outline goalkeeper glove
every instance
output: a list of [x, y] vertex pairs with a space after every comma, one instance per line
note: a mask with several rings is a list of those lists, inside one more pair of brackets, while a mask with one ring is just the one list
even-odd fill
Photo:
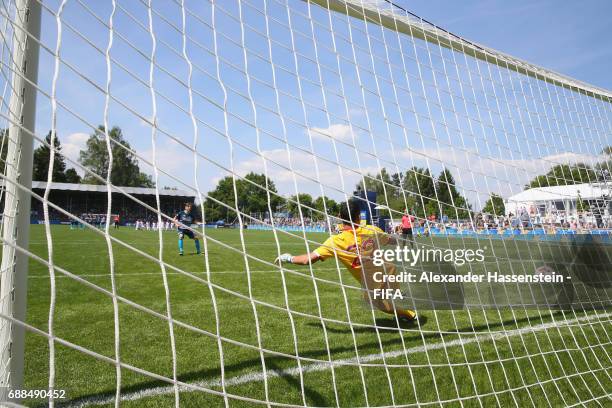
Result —
[[292, 263], [293, 256], [292, 255], [288, 253], [284, 253], [275, 259], [274, 263], [280, 265], [283, 263]]

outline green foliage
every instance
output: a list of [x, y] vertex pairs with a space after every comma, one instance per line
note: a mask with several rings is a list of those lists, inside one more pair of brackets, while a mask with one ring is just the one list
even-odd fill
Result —
[[440, 208], [434, 213], [439, 217], [443, 214], [447, 215], [450, 219], [465, 219], [469, 218], [471, 206], [467, 205], [467, 200], [460, 194], [456, 187], [456, 183], [452, 174], [446, 167], [440, 174], [436, 182], [437, 194]]
[[70, 168], [66, 170], [65, 175], [65, 182], [68, 183], [72, 183], [77, 184], [82, 182], [81, 177], [76, 171], [74, 168]]
[[495, 216], [504, 215], [505, 213], [505, 206], [503, 198], [499, 194], [491, 193], [490, 198], [486, 201], [482, 211], [483, 213], [490, 214]]
[[336, 201], [325, 196], [321, 196], [323, 197], [318, 197], [314, 200], [313, 205], [315, 209], [322, 213], [313, 212], [313, 218], [317, 220], [322, 220], [326, 218], [324, 215], [326, 213], [329, 215], [336, 216], [339, 211], [339, 205]]
[[[276, 194], [277, 190], [273, 181], [269, 179], [263, 174], [258, 174], [251, 172], [244, 177], [246, 178], [238, 183], [238, 202], [240, 210], [246, 214], [266, 212], [269, 210], [268, 203], [270, 199], [270, 207], [273, 212], [277, 210], [277, 206], [281, 202], [281, 198]], [[270, 191], [269, 198], [266, 190]], [[249, 180], [251, 183], [244, 180]]]
[[[310, 210], [313, 206], [313, 199], [311, 195], [304, 193], [299, 193], [301, 194], [291, 196], [290, 200], [287, 203], [287, 210], [291, 216], [295, 218], [299, 218], [300, 216], [299, 208], [297, 202], [299, 197], [299, 203], [301, 207], [303, 217], [312, 217], [314, 213]], [[305, 208], [309, 206], [310, 208]]]
[[[270, 191], [269, 199], [272, 212], [276, 211], [278, 206], [282, 203], [282, 199], [276, 194], [277, 190], [275, 184], [263, 174], [258, 174], [251, 172], [242, 179], [236, 179], [236, 190], [234, 190], [234, 185], [231, 175], [221, 179], [214, 190], [208, 193], [209, 198], [205, 201], [205, 216], [207, 221], [219, 221], [217, 220], [233, 221], [236, 217], [235, 207], [236, 203], [235, 197], [237, 196], [238, 200], [238, 210], [245, 214], [269, 212], [268, 201], [268, 195], [266, 190]], [[213, 198], [227, 205], [227, 207], [215, 202]]]
[[[263, 213], [269, 213], [271, 207], [272, 212], [277, 212], [283, 207], [292, 217], [299, 218], [300, 215], [297, 202], [299, 196], [299, 201], [302, 211], [302, 215], [319, 221], [326, 217], [322, 214], [327, 207], [327, 214], [336, 215], [339, 209], [337, 202], [327, 197], [319, 197], [315, 199], [309, 194], [303, 193], [291, 196], [289, 200], [279, 197], [275, 183], [264, 175], [251, 172], [242, 179], [236, 179], [236, 191], [238, 198], [238, 207], [241, 212], [246, 214]], [[232, 177], [228, 176], [220, 180], [214, 190], [208, 193], [209, 198], [205, 201], [205, 214], [206, 220], [211, 222], [221, 220], [232, 222], [236, 218], [234, 190]], [[268, 196], [266, 189], [270, 191], [269, 197], [270, 203], [270, 208], [268, 206]], [[226, 204], [226, 206], [216, 203], [215, 199]], [[311, 210], [311, 208], [318, 209], [321, 213]]]
[[[432, 176], [428, 169], [413, 167], [404, 174], [390, 174], [383, 168], [380, 173], [364, 177], [367, 191], [376, 191], [379, 203], [391, 208], [380, 211], [381, 216], [397, 215], [409, 208], [413, 214], [421, 218], [434, 214], [439, 217], [444, 214], [453, 219], [464, 219], [469, 217], [471, 207], [457, 189], [451, 172], [447, 169], [443, 170], [437, 180]], [[302, 216], [318, 220], [324, 219], [323, 211], [327, 210], [327, 214], [335, 216], [338, 211], [338, 203], [327, 197], [318, 197], [314, 199], [310, 194], [300, 193], [287, 200], [270, 193], [271, 212], [277, 212], [282, 205], [293, 218], [300, 218], [300, 206], [302, 211]], [[249, 173], [245, 178], [253, 183], [242, 180], [236, 180], [239, 211], [246, 214], [269, 212], [267, 190], [277, 192], [275, 185], [262, 174]], [[236, 217], [234, 191], [232, 178], [228, 176], [220, 180], [215, 189], [210, 192], [205, 207], [205, 214], [208, 221], [226, 220], [232, 222]], [[214, 201], [215, 199], [228, 205], [224, 206]], [[312, 211], [311, 207], [321, 212]]]
[[607, 146], [602, 150], [602, 154], [605, 156], [604, 160], [598, 163], [593, 167], [598, 177], [598, 180], [608, 182], [612, 179], [612, 146]]
[[539, 175], [529, 182], [525, 187], [525, 189], [552, 186], [557, 186], [577, 184], [592, 182], [596, 180], [596, 173], [592, 167], [583, 163], [578, 163], [573, 165], [565, 164], [560, 164], [553, 167], [544, 175]]
[[[52, 181], [56, 182], [79, 183], [80, 177], [74, 168], [66, 169], [65, 159], [61, 152], [62, 147], [59, 138], [56, 136], [53, 141], [54, 151], [55, 151], [52, 175]], [[45, 138], [46, 144], [43, 144], [34, 150], [33, 157], [33, 167], [32, 180], [39, 181], [47, 181], [48, 177], [48, 172], [50, 165], [51, 150], [49, 146], [51, 143], [51, 130]]]
[[[153, 187], [154, 183], [150, 175], [141, 172], [138, 163], [138, 161], [129, 144], [125, 139], [120, 128], [115, 126], [108, 133], [111, 140], [111, 149], [113, 160], [110, 180], [112, 184], [120, 186], [139, 187]], [[103, 126], [99, 126], [99, 128], [91, 135], [86, 144], [86, 149], [81, 151], [79, 160], [81, 164], [105, 180], [108, 174], [109, 158], [105, 136], [105, 130]], [[83, 183], [96, 184], [103, 184], [103, 181], [88, 174], [83, 179]]]
[[[214, 190], [208, 193], [209, 198], [205, 201], [204, 210], [204, 216], [207, 222], [208, 221], [230, 220], [230, 213], [235, 218], [235, 211], [230, 210], [235, 206], [234, 188], [233, 186], [232, 177], [228, 176], [220, 180]], [[216, 200], [226, 204], [227, 206], [223, 206], [215, 201]], [[238, 179], [236, 182], [239, 183]]]
[[[51, 143], [51, 130], [44, 139], [47, 144], [41, 144], [38, 148], [34, 150], [32, 179], [38, 181], [47, 181], [50, 162], [51, 149], [46, 145]], [[56, 153], [54, 159], [54, 164], [52, 174], [52, 181], [61, 182], [65, 182], [65, 171], [66, 169], [65, 160], [61, 152], [61, 147], [59, 139], [56, 134], [53, 143], [54, 149]]]
[[363, 189], [363, 183], [365, 183], [365, 191], [375, 191], [379, 197], [384, 197], [386, 192], [387, 196], [392, 196], [394, 192], [390, 186], [392, 183], [392, 177], [384, 167], [379, 173], [373, 175], [368, 173], [364, 178], [364, 182], [359, 182], [356, 187]]
[[[428, 168], [414, 167], [410, 168], [404, 175], [396, 173], [390, 175], [384, 167], [378, 174], [369, 174], [364, 178], [367, 191], [376, 191], [378, 203], [389, 207], [391, 211], [385, 209], [380, 211], [380, 216], [389, 216], [391, 212], [396, 216], [407, 208], [412, 209], [412, 213], [418, 217], [423, 218], [434, 213], [438, 217], [443, 213], [452, 218], [468, 219], [471, 208], [464, 197], [457, 190], [454, 179], [449, 170], [444, 169], [436, 181]], [[362, 187], [362, 183], [358, 183], [357, 187]]]
[[421, 168], [414, 166], [407, 171], [403, 180], [403, 188], [411, 198], [411, 202], [407, 203], [417, 217], [423, 218], [430, 214], [438, 212], [438, 207], [436, 199], [436, 190], [435, 181], [428, 168]]
[[420, 168], [415, 166], [407, 171], [403, 183], [403, 187], [406, 191], [416, 195], [417, 196], [421, 196], [425, 198], [433, 198], [436, 196], [435, 187], [435, 181], [428, 168]]
[[[401, 212], [405, 209], [406, 205], [405, 195], [402, 191], [402, 185], [404, 177], [401, 173], [396, 173], [390, 174], [384, 167], [378, 174], [367, 174], [364, 178], [367, 191], [375, 191], [377, 194], [377, 200], [379, 204], [387, 206], [395, 212]], [[391, 216], [390, 211], [386, 209], [378, 211], [381, 216]], [[355, 187], [363, 189], [363, 183], [361, 182]], [[407, 196], [406, 199], [411, 201], [411, 197]]]

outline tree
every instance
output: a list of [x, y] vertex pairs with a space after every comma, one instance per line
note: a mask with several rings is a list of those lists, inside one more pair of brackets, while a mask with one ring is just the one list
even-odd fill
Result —
[[[375, 191], [378, 197], [385, 198], [385, 192], [388, 198], [395, 194], [394, 190], [392, 186], [393, 185], [392, 178], [385, 168], [382, 168], [378, 174], [367, 174], [364, 178], [365, 183], [366, 191]], [[355, 188], [363, 188], [363, 182], [358, 182]]]
[[[230, 221], [230, 213], [235, 217], [235, 212], [229, 210], [235, 206], [234, 191], [232, 177], [228, 176], [220, 180], [214, 190], [210, 191], [204, 205], [204, 214], [207, 221], [217, 221], [221, 220]], [[227, 207], [220, 204], [216, 200], [227, 205]]]
[[[212, 221], [224, 220], [230, 222], [236, 218], [235, 203], [235, 191], [238, 198], [238, 208], [241, 213], [249, 214], [254, 213], [264, 213], [269, 212], [268, 203], [268, 196], [266, 189], [270, 192], [270, 206], [273, 212], [282, 201], [277, 194], [277, 190], [274, 183], [264, 175], [251, 172], [242, 179], [236, 179], [236, 190], [234, 190], [234, 183], [231, 176], [227, 176], [220, 180], [214, 190], [208, 193], [208, 197], [204, 205], [206, 220]], [[215, 201], [216, 200], [227, 205], [227, 207]]]
[[[237, 180], [239, 207], [242, 212], [247, 214], [256, 213], [264, 213], [269, 212], [268, 199], [270, 202], [270, 207], [274, 213], [278, 205], [283, 200], [278, 196], [275, 184], [263, 174], [258, 174], [251, 172], [245, 176], [243, 180]], [[270, 191], [269, 198], [266, 190]]]
[[65, 175], [65, 182], [68, 183], [72, 183], [77, 184], [81, 183], [81, 177], [74, 168], [70, 168], [66, 170]]
[[[299, 193], [301, 194], [291, 196], [290, 201], [287, 202], [287, 208], [288, 212], [293, 216], [291, 217], [299, 218], [300, 214], [297, 202], [299, 197], [299, 201], [301, 208], [302, 212], [302, 216], [307, 217], [312, 217], [313, 213], [310, 209], [313, 207], [313, 200], [311, 195], [306, 193]], [[304, 208], [309, 206], [310, 208]]]
[[589, 165], [581, 163], [571, 165], [567, 164], [561, 164], [553, 166], [545, 175], [538, 175], [525, 186], [525, 189], [552, 186], [557, 186], [577, 184], [593, 182], [597, 179], [595, 170]]
[[503, 198], [499, 194], [491, 193], [490, 198], [486, 201], [482, 211], [483, 213], [490, 214], [494, 216], [499, 216], [505, 214], [505, 206]]
[[325, 207], [328, 215], [336, 216], [339, 211], [339, 206], [337, 202], [325, 196], [321, 196], [316, 198], [313, 203], [313, 207], [322, 213], [314, 212], [312, 217], [319, 220], [325, 219]]
[[451, 218], [455, 218], [462, 219], [469, 218], [469, 207], [466, 200], [459, 192], [456, 187], [456, 184], [451, 172], [445, 168], [440, 174], [436, 183], [437, 195], [440, 205], [440, 209], [435, 213], [439, 216], [445, 214]]
[[594, 167], [598, 180], [599, 181], [609, 183], [612, 179], [612, 146], [606, 146], [602, 151], [602, 155], [605, 156], [603, 161], [597, 163]]
[[402, 189], [403, 174], [401, 173], [393, 173], [391, 176], [391, 183], [393, 187], [394, 195], [395, 198], [402, 198], [402, 193], [401, 189]]
[[[50, 162], [51, 150], [49, 146], [51, 143], [51, 132], [50, 130], [45, 138], [46, 144], [44, 143], [33, 151], [33, 168], [32, 179], [38, 181], [47, 181]], [[61, 145], [57, 134], [53, 142], [55, 152], [53, 169], [52, 172], [52, 181], [59, 182], [65, 182], [66, 177], [65, 174], [66, 167], [65, 160], [61, 152]]]
[[403, 189], [410, 193], [417, 196], [421, 196], [429, 198], [435, 198], [435, 183], [433, 177], [428, 169], [424, 168], [414, 167], [411, 168], [407, 171], [403, 181]]
[[467, 200], [458, 192], [455, 179], [449, 169], [443, 169], [436, 182], [436, 188], [438, 191], [438, 200], [440, 203], [440, 209], [436, 212], [438, 216], [445, 214], [449, 216], [449, 218], [458, 218], [460, 219], [469, 217], [469, 213], [467, 205]]
[[[32, 179], [38, 181], [47, 181], [50, 162], [51, 150], [49, 146], [51, 145], [51, 131], [49, 131], [43, 144], [34, 150], [33, 157], [33, 170]], [[55, 154], [52, 175], [52, 181], [56, 182], [79, 183], [80, 177], [74, 168], [66, 169], [66, 165], [65, 158], [61, 152], [62, 148], [59, 138], [55, 136], [53, 143]]]
[[[108, 133], [111, 140], [111, 149], [113, 160], [111, 171], [110, 180], [112, 184], [120, 186], [139, 187], [153, 187], [154, 184], [151, 176], [141, 172], [138, 163], [138, 161], [129, 144], [124, 138], [121, 129], [115, 126]], [[86, 144], [86, 149], [81, 151], [79, 160], [81, 164], [105, 180], [108, 173], [109, 157], [105, 135], [105, 130], [104, 126], [99, 126], [99, 128], [91, 135]], [[96, 177], [88, 174], [84, 176], [84, 182], [92, 184], [103, 184], [103, 182]]]
[[436, 211], [437, 207], [435, 181], [428, 168], [420, 168], [415, 166], [409, 169], [406, 173], [403, 179], [403, 188], [411, 198], [408, 201], [408, 207], [413, 209], [414, 213], [417, 217], [423, 218]]
[[[406, 201], [405, 196], [402, 192], [402, 182], [403, 176], [399, 173], [390, 174], [384, 167], [378, 174], [367, 174], [364, 178], [367, 191], [373, 191], [377, 193], [377, 201], [390, 209], [401, 212], [406, 208]], [[380, 216], [389, 216], [391, 211], [384, 209], [379, 211]], [[359, 189], [363, 187], [363, 183], [358, 183], [356, 187]]]

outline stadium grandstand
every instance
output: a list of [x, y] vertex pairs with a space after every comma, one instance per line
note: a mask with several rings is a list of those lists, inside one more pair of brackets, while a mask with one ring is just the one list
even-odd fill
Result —
[[[59, 183], [53, 182], [50, 190], [49, 201], [59, 206], [75, 216], [81, 217], [86, 214], [104, 214], [108, 211], [106, 207], [108, 199], [106, 185]], [[137, 220], [157, 219], [155, 213], [146, 207], [156, 208], [156, 188], [128, 187], [119, 187], [113, 186], [111, 214], [119, 215], [121, 225], [131, 225]], [[185, 201], [193, 202], [195, 198], [194, 194], [181, 190], [163, 188], [159, 190], [160, 206], [166, 214], [172, 214], [181, 209]], [[33, 196], [31, 207], [31, 221], [35, 224], [43, 222], [43, 207], [41, 202]], [[49, 207], [51, 223], [70, 223], [70, 217]], [[32, 186], [33, 193], [43, 197], [47, 184], [47, 182], [33, 181]], [[135, 199], [129, 198], [127, 194], [131, 195]], [[145, 204], [138, 203], [136, 199]]]

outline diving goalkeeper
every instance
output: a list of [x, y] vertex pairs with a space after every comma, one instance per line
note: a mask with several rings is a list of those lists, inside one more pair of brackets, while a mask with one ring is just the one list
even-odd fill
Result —
[[371, 256], [373, 252], [378, 246], [396, 244], [396, 240], [386, 234], [379, 228], [372, 226], [360, 226], [360, 208], [357, 200], [352, 199], [341, 205], [339, 216], [343, 222], [341, 232], [328, 238], [320, 247], [309, 253], [294, 256], [287, 253], [280, 255], [274, 262], [278, 264], [287, 263], [302, 265], [306, 265], [331, 258], [336, 257], [345, 265], [348, 270], [361, 284], [364, 289], [363, 297], [367, 303], [388, 314], [396, 314], [400, 320], [409, 321], [415, 320], [417, 314], [412, 310], [396, 308], [390, 300], [374, 299], [374, 289], [399, 289], [399, 282], [377, 282], [373, 278], [375, 272], [382, 272], [387, 275], [395, 275], [397, 271], [395, 264], [386, 262], [380, 266], [375, 266], [372, 261]]

